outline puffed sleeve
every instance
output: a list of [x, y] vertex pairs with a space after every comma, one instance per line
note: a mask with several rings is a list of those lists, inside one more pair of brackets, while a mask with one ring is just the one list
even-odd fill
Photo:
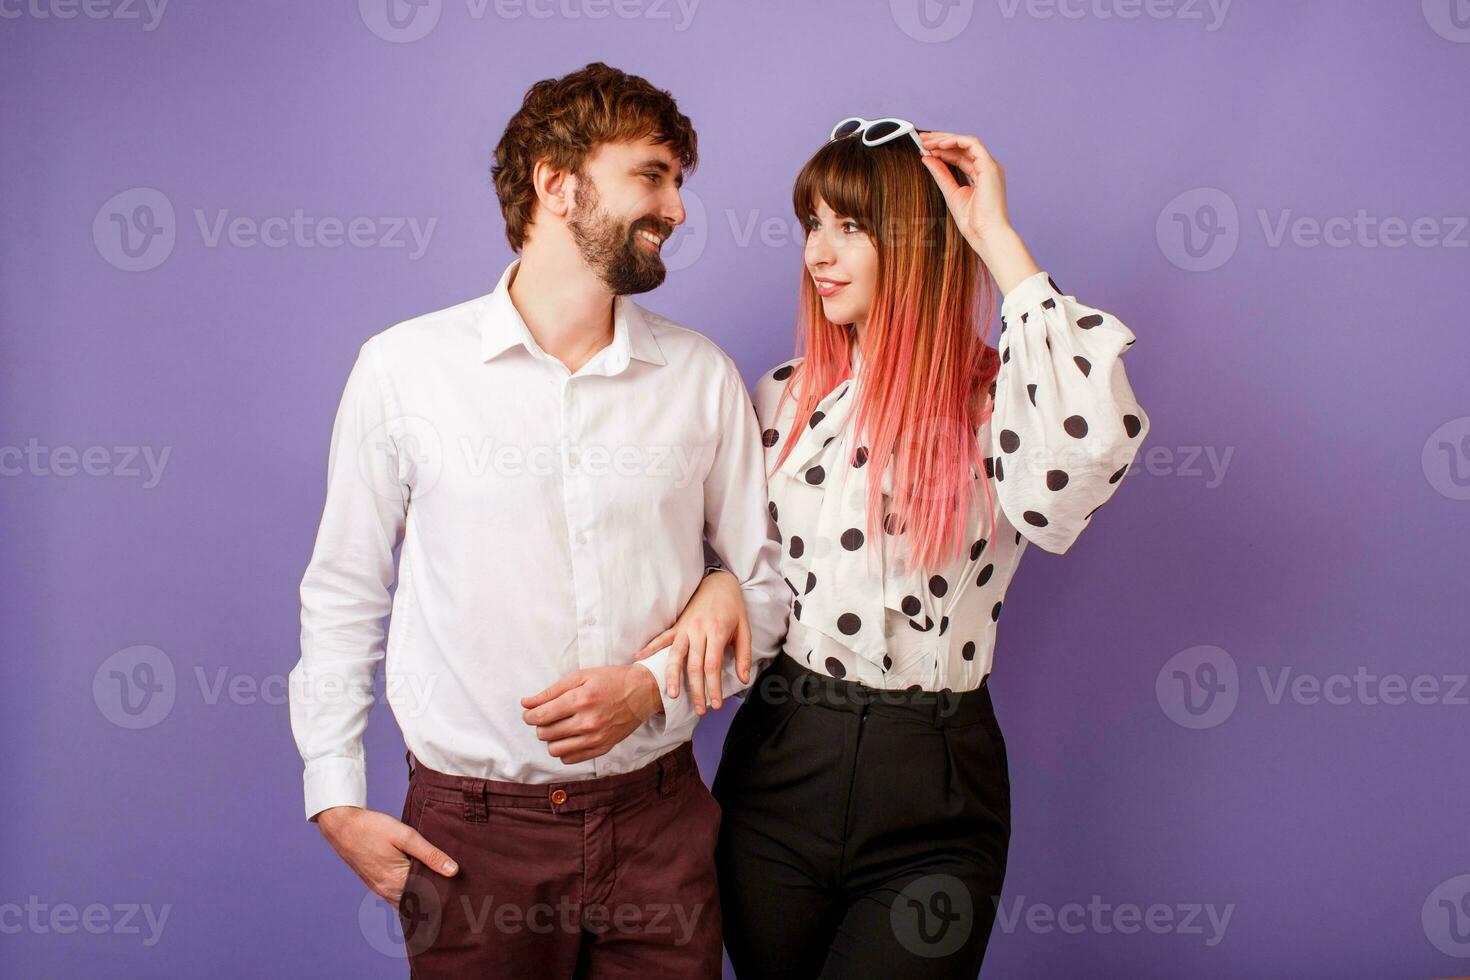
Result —
[[1110, 314], [1084, 305], [1060, 291], [1045, 272], [1038, 272], [1019, 283], [1002, 301], [1001, 361], [995, 385], [987, 468], [993, 476], [1000, 505], [1017, 530], [1049, 553], [1065, 553], [1089, 522], [1094, 512], [1113, 495], [1148, 433], [1149, 419], [1134, 397], [1120, 357], [1135, 339], [1129, 328]]

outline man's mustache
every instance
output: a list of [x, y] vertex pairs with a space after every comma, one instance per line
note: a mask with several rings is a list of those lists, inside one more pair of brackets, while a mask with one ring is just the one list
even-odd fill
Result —
[[632, 223], [628, 233], [630, 238], [640, 230], [647, 230], [659, 235], [663, 239], [667, 240], [673, 234], [675, 227], [672, 223], [668, 223], [651, 216], [647, 216]]

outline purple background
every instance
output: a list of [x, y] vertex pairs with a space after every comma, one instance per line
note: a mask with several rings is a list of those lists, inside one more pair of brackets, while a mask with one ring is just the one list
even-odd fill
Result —
[[[626, 0], [627, 19], [591, 0], [557, 0], [548, 17], [445, 0], [428, 35], [405, 43], [374, 33], [373, 3], [173, 3], [151, 31], [147, 8], [107, 6], [64, 20], [65, 0], [29, 0], [0, 19], [0, 318], [0, 452], [5, 552], [0, 773], [8, 793], [0, 828], [0, 973], [34, 976], [403, 976], [405, 965], [370, 942], [381, 908], [358, 919], [365, 889], [302, 817], [300, 763], [289, 729], [283, 679], [298, 658], [298, 587], [320, 515], [331, 418], [357, 346], [393, 322], [489, 291], [510, 256], [487, 172], [490, 149], [530, 83], [603, 59], [671, 90], [699, 129], [703, 160], [671, 279], [646, 304], [715, 338], [751, 378], [791, 354], [799, 251], [788, 199], [794, 174], [840, 116], [894, 114], [980, 136], [1007, 169], [1012, 219], [1045, 270], [1084, 302], [1114, 312], [1138, 334], [1126, 367], [1154, 426], [1143, 463], [1064, 561], [1033, 548], [1008, 598], [993, 687], [1013, 771], [1015, 826], [1004, 903], [1030, 911], [1091, 902], [1171, 906], [1174, 928], [1127, 933], [1089, 916], [1078, 929], [997, 923], [985, 974], [1003, 977], [1437, 977], [1470, 972], [1466, 746], [1466, 576], [1470, 423], [1464, 98], [1470, 48], [1444, 2], [1252, 4], [1134, 8], [1126, 0], [933, 7], [951, 38], [925, 39], [909, 0], [788, 4], [704, 0], [689, 21], [672, 1]], [[208, 244], [194, 212], [205, 216], [436, 219], [428, 247]], [[117, 725], [104, 660], [140, 644], [174, 668], [171, 709], [145, 728]], [[111, 214], [130, 214], [139, 188], [156, 188], [175, 209], [175, 247], [154, 269], [125, 272]], [[1376, 681], [1336, 703], [1272, 690], [1284, 670], [1326, 682], [1335, 674], [1435, 678], [1431, 703], [1378, 704]], [[369, 732], [370, 805], [397, 814], [406, 776], [393, 716], [379, 705]], [[1423, 219], [1418, 242], [1367, 232], [1335, 245], [1273, 230], [1281, 219], [1355, 217]], [[1225, 670], [1199, 729], [1182, 723], [1174, 669], [1203, 680], [1201, 660]], [[29, 442], [95, 452], [97, 476], [15, 462]], [[1177, 928], [1191, 904], [1232, 910], [1224, 937]], [[127, 446], [171, 452], [159, 483], [128, 474]], [[696, 739], [706, 779], [712, 776], [728, 714], [707, 722]], [[119, 909], [170, 907], [160, 938]], [[92, 902], [101, 934], [52, 928]], [[213, 696], [220, 677], [246, 687]]]

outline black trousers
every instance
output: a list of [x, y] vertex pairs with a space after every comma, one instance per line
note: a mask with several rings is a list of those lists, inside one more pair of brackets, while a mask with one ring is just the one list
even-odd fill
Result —
[[974, 978], [978, 975], [999, 904], [1010, 834], [1010, 791], [1005, 746], [986, 685], [969, 692], [883, 691], [816, 673], [782, 652], [761, 675], [732, 720], [712, 789], [723, 810], [717, 856], [726, 949], [738, 976], [754, 978]]

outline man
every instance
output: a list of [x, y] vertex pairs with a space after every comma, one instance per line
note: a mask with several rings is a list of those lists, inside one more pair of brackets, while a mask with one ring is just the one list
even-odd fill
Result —
[[[696, 770], [689, 740], [706, 703], [743, 689], [785, 634], [787, 605], [767, 522], [762, 446], [754, 413], [736, 366], [714, 343], [627, 300], [664, 280], [659, 248], [685, 216], [678, 188], [697, 160], [695, 132], [670, 97], [641, 78], [599, 64], [532, 86], [497, 147], [493, 174], [511, 246], [519, 254], [491, 294], [398, 324], [364, 342], [346, 385], [333, 430], [326, 501], [314, 552], [302, 582], [302, 657], [290, 676], [292, 728], [305, 763], [306, 815], [371, 889], [398, 906], [414, 976], [719, 976], [720, 917], [713, 856], [720, 811]], [[747, 655], [725, 666], [723, 637], [682, 664], [683, 646], [634, 663], [631, 656], [700, 593], [705, 538], [728, 570], [706, 578], [710, 591], [730, 582], [722, 609], [748, 608]], [[374, 672], [385, 655], [387, 693], [413, 761], [402, 821], [367, 809], [362, 741]], [[402, 544], [397, 588], [390, 601], [395, 547]]]

